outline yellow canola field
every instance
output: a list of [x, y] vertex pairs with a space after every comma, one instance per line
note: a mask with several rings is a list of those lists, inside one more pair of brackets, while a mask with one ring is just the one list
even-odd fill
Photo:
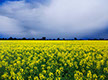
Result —
[[108, 41], [0, 41], [0, 80], [108, 80]]

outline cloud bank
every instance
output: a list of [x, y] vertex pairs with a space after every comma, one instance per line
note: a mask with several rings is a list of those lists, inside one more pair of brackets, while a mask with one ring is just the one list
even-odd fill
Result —
[[[108, 4], [107, 6], [108, 0], [53, 0], [49, 1], [47, 0], [44, 4], [36, 1], [30, 2], [23, 0], [21, 1], [9, 1], [0, 6], [0, 33], [3, 35], [7, 36], [24, 37], [41, 37], [45, 36], [49, 38], [65, 37], [66, 38], [78, 37], [81, 38], [85, 36], [93, 35], [97, 35], [93, 33], [102, 31], [108, 28]], [[48, 3], [50, 4], [45, 4]], [[101, 35], [100, 33], [99, 36]], [[105, 35], [107, 35], [106, 33]]]

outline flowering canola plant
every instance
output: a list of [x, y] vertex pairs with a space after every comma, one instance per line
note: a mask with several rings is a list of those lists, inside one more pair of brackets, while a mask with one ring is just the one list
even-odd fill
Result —
[[108, 80], [108, 41], [0, 41], [0, 80]]

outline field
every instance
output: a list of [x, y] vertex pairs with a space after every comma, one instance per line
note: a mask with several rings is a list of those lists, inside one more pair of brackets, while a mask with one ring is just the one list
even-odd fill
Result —
[[108, 41], [0, 41], [0, 80], [108, 80]]

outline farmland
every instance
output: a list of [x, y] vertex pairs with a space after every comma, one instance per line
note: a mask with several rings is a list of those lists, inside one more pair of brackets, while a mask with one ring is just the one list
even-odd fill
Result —
[[0, 80], [108, 80], [108, 41], [0, 41]]

